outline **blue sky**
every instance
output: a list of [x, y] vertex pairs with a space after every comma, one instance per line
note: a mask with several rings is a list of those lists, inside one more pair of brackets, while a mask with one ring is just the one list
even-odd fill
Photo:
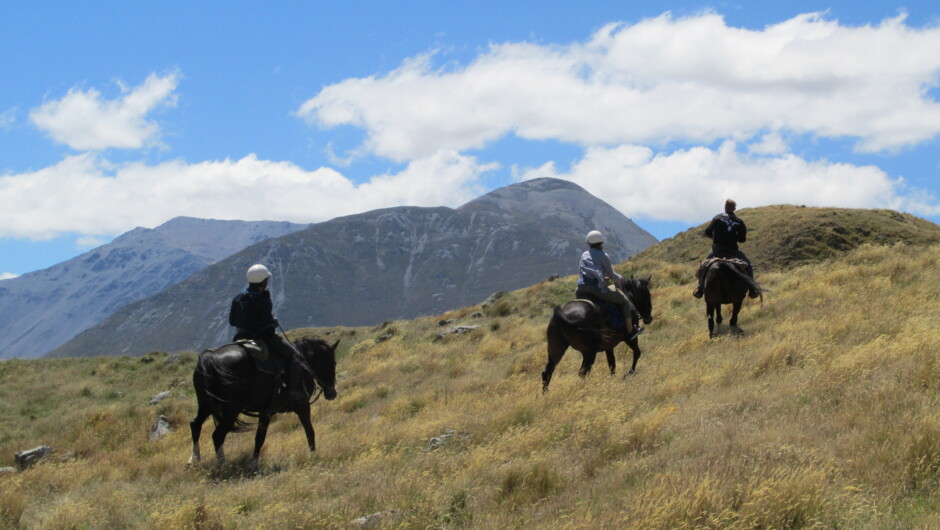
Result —
[[940, 6], [934, 2], [632, 2], [504, 1], [487, 2], [80, 2], [0, 2], [0, 271], [0, 277], [11, 277], [62, 262], [137, 226], [154, 227], [176, 216], [316, 222], [381, 207], [407, 205], [455, 207], [484, 192], [525, 179], [546, 176], [569, 179], [607, 201], [661, 239], [705, 221], [731, 195], [742, 208], [781, 203], [902, 210], [940, 222], [940, 103]]

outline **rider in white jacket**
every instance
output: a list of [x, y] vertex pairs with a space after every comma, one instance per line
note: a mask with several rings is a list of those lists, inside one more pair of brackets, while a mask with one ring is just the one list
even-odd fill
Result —
[[632, 317], [635, 308], [628, 298], [618, 290], [612, 290], [607, 287], [607, 280], [613, 281], [617, 285], [621, 285], [622, 277], [613, 270], [610, 259], [603, 250], [604, 239], [601, 232], [594, 230], [587, 234], [586, 241], [590, 248], [582, 254], [579, 265], [580, 274], [577, 284], [576, 297], [581, 298], [593, 297], [616, 305], [621, 307], [626, 325], [628, 338], [632, 339], [642, 331], [642, 327], [634, 326]]

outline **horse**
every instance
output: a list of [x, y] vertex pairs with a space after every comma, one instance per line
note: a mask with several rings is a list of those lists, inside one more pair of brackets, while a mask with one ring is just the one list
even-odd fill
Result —
[[[605, 351], [611, 375], [616, 372], [616, 362], [613, 349], [621, 342], [625, 342], [634, 353], [631, 368], [623, 377], [635, 373], [637, 362], [641, 354], [637, 336], [627, 341], [626, 330], [614, 330], [608, 326], [600, 303], [578, 299], [555, 307], [546, 331], [548, 358], [546, 366], [542, 373], [543, 393], [547, 390], [555, 368], [567, 350], [569, 346], [582, 353], [582, 364], [578, 375], [583, 378], [589, 373], [595, 361], [598, 352]], [[653, 322], [650, 290], [651, 276], [645, 279], [625, 278], [619, 286], [620, 290], [630, 299], [645, 324]], [[640, 324], [633, 315], [629, 315], [634, 321], [635, 326]]]
[[[293, 412], [297, 415], [306, 434], [309, 450], [316, 451], [315, 436], [310, 417], [311, 400], [291, 400], [282, 386], [280, 376], [260, 371], [246, 349], [238, 344], [229, 344], [218, 348], [206, 350], [200, 353], [193, 376], [198, 408], [196, 415], [190, 423], [193, 445], [189, 466], [200, 461], [199, 439], [203, 423], [211, 414], [216, 426], [212, 435], [218, 464], [225, 461], [223, 446], [227, 433], [248, 425], [238, 419], [240, 413], [258, 418], [254, 449], [250, 466], [257, 467], [260, 454], [272, 416], [277, 413]], [[339, 340], [331, 345], [320, 339], [303, 338], [292, 343], [302, 357], [304, 369], [300, 379], [304, 387], [313, 393], [318, 385], [327, 401], [337, 397], [336, 384], [335, 353]]]
[[732, 333], [739, 334], [744, 333], [737, 325], [738, 317], [743, 301], [749, 290], [754, 290], [760, 297], [763, 304], [763, 290], [755, 280], [740, 270], [733, 260], [723, 259], [715, 259], [708, 263], [704, 273], [703, 289], [710, 338], [714, 337], [716, 324], [722, 324], [721, 304], [732, 304], [732, 315], [729, 323]]

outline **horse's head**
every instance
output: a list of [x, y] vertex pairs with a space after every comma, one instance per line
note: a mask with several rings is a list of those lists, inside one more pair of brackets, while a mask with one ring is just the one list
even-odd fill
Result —
[[631, 301], [639, 313], [644, 323], [648, 325], [653, 321], [652, 312], [652, 304], [650, 291], [651, 275], [645, 279], [629, 278], [623, 278], [620, 287]]
[[337, 397], [336, 382], [336, 361], [335, 352], [340, 340], [331, 345], [320, 339], [302, 338], [294, 344], [302, 354], [313, 372], [314, 380], [322, 387], [324, 397], [328, 400], [333, 400]]

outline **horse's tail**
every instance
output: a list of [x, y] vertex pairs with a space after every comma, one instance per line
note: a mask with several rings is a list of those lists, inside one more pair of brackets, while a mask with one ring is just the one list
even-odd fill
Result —
[[735, 266], [727, 263], [724, 268], [731, 271], [743, 282], [751, 289], [759, 294], [761, 306], [763, 305], [763, 293], [766, 291], [752, 278]]
[[[234, 402], [233, 396], [241, 395], [248, 390], [248, 385], [244, 377], [240, 377], [215, 355], [216, 349], [203, 350], [199, 355], [194, 373], [194, 385], [198, 394], [202, 391], [205, 401], [216, 424], [220, 422], [226, 407]], [[247, 425], [240, 420], [236, 420], [235, 430], [240, 430]]]

